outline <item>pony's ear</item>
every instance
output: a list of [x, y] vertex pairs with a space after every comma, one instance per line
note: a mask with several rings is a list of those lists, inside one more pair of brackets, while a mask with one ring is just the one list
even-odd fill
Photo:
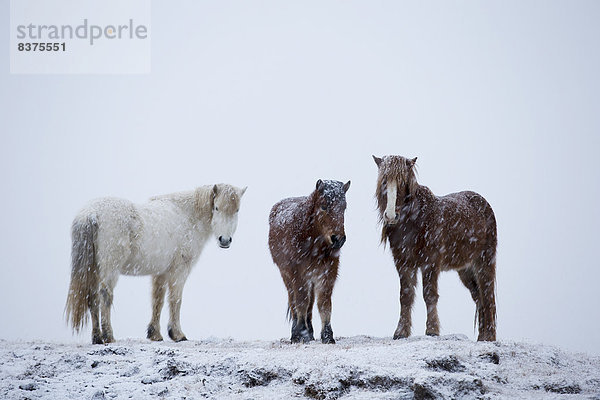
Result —
[[321, 179], [319, 179], [316, 183], [316, 190], [317, 190], [322, 193], [324, 188], [324, 187], [323, 183]]
[[212, 189], [212, 198], [214, 199], [216, 196], [218, 192], [218, 186], [215, 184]]
[[242, 197], [246, 191], [247, 190], [247, 186], [245, 187], [244, 188], [240, 190], [240, 192], [239, 196]]
[[378, 167], [380, 166], [382, 162], [382, 158], [379, 158], [374, 155], [372, 155], [373, 158], [375, 162]]
[[348, 182], [344, 184], [343, 189], [345, 194], [347, 192], [350, 186], [351, 182], [350, 179]]
[[416, 164], [417, 158], [416, 156], [415, 158], [408, 160], [407, 161], [409, 167], [412, 167]]

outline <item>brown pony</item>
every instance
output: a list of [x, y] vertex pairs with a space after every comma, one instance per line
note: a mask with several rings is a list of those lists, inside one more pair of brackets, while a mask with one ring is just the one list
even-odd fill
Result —
[[383, 243], [389, 242], [400, 279], [400, 319], [393, 339], [405, 338], [411, 335], [411, 311], [414, 299], [418, 268], [422, 270], [423, 294], [427, 309], [426, 335], [439, 335], [439, 322], [437, 310], [438, 294], [438, 279], [440, 271], [453, 269], [457, 271], [462, 282], [469, 290], [476, 305], [476, 316], [479, 328], [478, 341], [496, 341], [495, 277], [497, 236], [495, 216], [490, 205], [481, 195], [468, 191], [461, 192], [439, 197], [434, 195], [430, 189], [417, 183], [414, 170], [417, 158], [407, 159], [401, 156], [387, 156], [380, 158], [373, 156], [379, 170], [376, 193], [380, 221], [383, 226], [381, 239]]
[[330, 322], [331, 316], [331, 297], [338, 270], [340, 250], [346, 240], [344, 228], [344, 214], [346, 207], [345, 195], [350, 185], [350, 180], [345, 184], [339, 181], [317, 180], [316, 189], [309, 196], [284, 199], [273, 206], [269, 218], [270, 227], [269, 236], [269, 246], [274, 263], [278, 266], [288, 293], [288, 316], [292, 319], [291, 343], [314, 341], [314, 333], [312, 323], [312, 309], [316, 298], [322, 324], [321, 339], [323, 343], [335, 343]]

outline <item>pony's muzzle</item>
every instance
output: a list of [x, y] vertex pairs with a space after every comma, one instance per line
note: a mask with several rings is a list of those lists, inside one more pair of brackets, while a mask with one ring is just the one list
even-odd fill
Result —
[[346, 236], [344, 235], [340, 236], [336, 235], [331, 235], [331, 239], [332, 247], [335, 249], [340, 249], [344, 244], [346, 240]]
[[399, 218], [399, 214], [395, 213], [396, 212], [389, 214], [391, 213], [386, 212], [384, 215], [384, 221], [386, 225], [393, 225], [397, 223]]
[[220, 248], [229, 248], [231, 244], [232, 240], [232, 237], [228, 237], [226, 238], [222, 236], [219, 236], [218, 240]]

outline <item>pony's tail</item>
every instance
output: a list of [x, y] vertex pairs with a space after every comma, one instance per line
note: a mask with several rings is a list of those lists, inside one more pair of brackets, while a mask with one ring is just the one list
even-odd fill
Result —
[[88, 316], [87, 311], [98, 301], [99, 269], [96, 260], [96, 251], [95, 246], [98, 228], [98, 224], [95, 215], [86, 215], [88, 216], [78, 217], [74, 220], [72, 227], [72, 265], [70, 285], [65, 310], [67, 322], [70, 324], [74, 331], [78, 332], [87, 324]]

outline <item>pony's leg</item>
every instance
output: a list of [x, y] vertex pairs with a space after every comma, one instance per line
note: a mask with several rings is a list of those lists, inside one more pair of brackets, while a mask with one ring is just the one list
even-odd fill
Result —
[[165, 275], [157, 275], [152, 277], [152, 315], [151, 320], [147, 328], [147, 338], [153, 341], [162, 341], [163, 338], [160, 332], [160, 319], [161, 313], [164, 303], [166, 288], [166, 279]]
[[296, 329], [297, 323], [297, 315], [295, 309], [296, 309], [294, 297], [294, 290], [292, 282], [295, 281], [294, 274], [287, 268], [280, 268], [282, 278], [288, 294], [288, 309], [287, 314], [288, 320], [292, 321], [292, 325], [291, 329], [293, 333]]
[[180, 313], [183, 288], [188, 275], [190, 271], [190, 266], [187, 265], [180, 268], [175, 269], [176, 273], [172, 274], [168, 279], [169, 296], [170, 316], [168, 327], [168, 334], [171, 339], [176, 342], [188, 340], [181, 329], [180, 322]]
[[292, 309], [295, 316], [295, 322], [292, 326], [291, 339], [292, 344], [301, 342], [306, 343], [311, 340], [310, 334], [308, 328], [307, 319], [309, 300], [309, 292], [310, 288], [308, 283], [303, 279], [296, 279], [293, 283], [293, 302]]
[[317, 299], [317, 305], [322, 323], [321, 338], [322, 343], [327, 344], [335, 344], [335, 342], [331, 325], [331, 318], [332, 304], [331, 299], [333, 288], [335, 281], [335, 276], [329, 276], [322, 280], [324, 281], [318, 286]]
[[92, 344], [103, 344], [102, 333], [100, 327], [100, 310], [98, 290], [97, 288], [90, 291], [90, 295], [88, 299], [88, 304], [91, 316], [92, 326]]
[[100, 291], [102, 304], [101, 307], [101, 316], [102, 338], [104, 343], [111, 343], [115, 341], [111, 324], [111, 310], [113, 299], [114, 288], [118, 279], [118, 275], [114, 275], [101, 283], [101, 289]]
[[440, 270], [436, 265], [428, 265], [422, 268], [423, 297], [427, 308], [426, 335], [433, 336], [439, 336], [440, 327], [437, 309], [437, 305], [439, 297], [438, 290], [438, 282]]
[[476, 280], [474, 271], [471, 266], [458, 271], [459, 276], [461, 280], [470, 292], [472, 298], [475, 303], [476, 307], [476, 317], [478, 325], [479, 336], [483, 336], [483, 328], [484, 324], [483, 319], [483, 313], [481, 309], [481, 304], [478, 285]]
[[307, 326], [311, 340], [315, 340], [314, 335], [314, 331], [312, 321], [312, 317], [315, 298], [315, 289], [313, 284], [309, 289], [309, 301], [307, 315]]
[[480, 331], [478, 341], [496, 341], [496, 315], [495, 292], [495, 271], [496, 267], [494, 258], [491, 262], [483, 262], [477, 265], [476, 276], [479, 289], [479, 294], [481, 305], [481, 311], [483, 315], [483, 327]]
[[400, 267], [398, 271], [400, 278], [400, 304], [401, 308], [400, 313], [400, 319], [393, 336], [394, 339], [407, 338], [411, 333], [411, 326], [412, 322], [411, 317], [412, 308], [414, 301], [415, 293], [415, 289], [417, 278], [416, 273], [418, 269], [414, 268]]

